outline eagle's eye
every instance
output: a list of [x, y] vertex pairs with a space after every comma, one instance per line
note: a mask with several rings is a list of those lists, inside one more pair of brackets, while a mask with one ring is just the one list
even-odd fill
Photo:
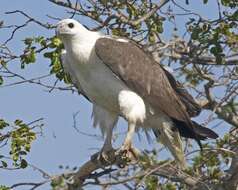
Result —
[[74, 26], [74, 24], [73, 23], [69, 23], [68, 26], [69, 28], [73, 28]]

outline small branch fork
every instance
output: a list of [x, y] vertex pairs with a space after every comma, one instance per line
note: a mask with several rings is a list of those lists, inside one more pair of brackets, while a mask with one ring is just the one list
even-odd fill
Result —
[[0, 75], [6, 78], [15, 78], [19, 79], [19, 81], [4, 85], [3, 84], [0, 88], [8, 87], [13, 86], [19, 85], [27, 83], [34, 84], [41, 86], [49, 90], [48, 91], [48, 92], [52, 92], [52, 90], [69, 91], [73, 92], [77, 92], [73, 87], [73, 86], [64, 87], [58, 86], [56, 86], [56, 84], [51, 85], [43, 83], [42, 81], [43, 79], [47, 79], [53, 75], [51, 74], [47, 74], [42, 76], [36, 77], [29, 79], [28, 79], [21, 75], [17, 73], [12, 71], [8, 68], [3, 66], [2, 69], [0, 66]]
[[47, 23], [46, 24], [39, 21], [30, 16], [24, 12], [20, 10], [17, 10], [13, 11], [5, 12], [5, 14], [18, 14], [22, 15], [28, 19], [24, 24], [17, 26], [18, 25], [12, 26], [10, 27], [15, 27], [11, 34], [11, 36], [1, 45], [5, 46], [8, 42], [12, 40], [16, 32], [20, 29], [25, 27], [30, 23], [32, 22], [37, 24], [44, 28], [49, 29], [51, 29], [55, 27], [54, 25]]

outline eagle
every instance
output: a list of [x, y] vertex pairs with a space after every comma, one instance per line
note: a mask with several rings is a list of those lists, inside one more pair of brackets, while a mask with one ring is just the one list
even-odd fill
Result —
[[72, 82], [82, 95], [83, 94], [93, 105], [93, 126], [99, 126], [106, 137], [104, 144], [100, 152], [100, 156], [106, 157], [108, 152], [113, 150], [112, 143], [113, 129], [116, 125], [120, 117], [124, 118], [128, 123], [128, 130], [124, 141], [119, 150], [127, 152], [135, 150], [132, 145], [132, 141], [133, 135], [140, 127], [146, 130], [151, 129], [159, 141], [167, 147], [181, 168], [186, 168], [186, 162], [183, 150], [182, 137], [195, 139], [199, 146], [202, 148], [201, 141], [209, 138], [214, 139], [218, 137], [216, 133], [210, 129], [200, 125], [190, 118], [196, 116], [200, 113], [201, 109], [194, 99], [172, 75], [169, 71], [165, 69], [140, 47], [133, 42], [127, 39], [105, 35], [99, 32], [91, 31], [74, 19], [64, 19], [57, 23], [56, 34], [63, 42], [64, 48], [61, 57], [64, 70], [71, 78]]

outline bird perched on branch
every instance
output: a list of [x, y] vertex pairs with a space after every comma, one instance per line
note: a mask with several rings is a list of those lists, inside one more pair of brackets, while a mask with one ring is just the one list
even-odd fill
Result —
[[64, 44], [65, 50], [62, 54], [62, 61], [65, 72], [69, 74], [73, 83], [80, 92], [92, 102], [93, 106], [94, 126], [99, 126], [106, 135], [105, 143], [102, 148], [100, 156], [106, 157], [108, 151], [112, 151], [112, 139], [113, 129], [117, 122], [119, 117], [123, 117], [128, 123], [128, 130], [123, 144], [120, 149], [122, 151], [133, 151], [132, 142], [132, 138], [137, 126], [147, 129], [152, 129], [154, 133], [160, 140], [170, 151], [178, 163], [181, 168], [185, 168], [186, 163], [183, 151], [181, 136], [195, 139], [201, 148], [200, 140], [204, 140], [208, 138], [218, 138], [217, 134], [211, 130], [200, 125], [189, 118], [196, 115], [201, 111], [199, 107], [185, 89], [175, 80], [171, 74], [156, 62], [137, 45], [126, 39], [116, 38], [100, 34], [99, 32], [90, 31], [74, 19], [64, 19], [57, 24], [56, 33]]

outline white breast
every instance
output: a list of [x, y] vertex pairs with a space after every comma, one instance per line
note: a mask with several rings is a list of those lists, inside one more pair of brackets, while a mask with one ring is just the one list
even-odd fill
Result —
[[94, 43], [85, 42], [85, 44], [79, 43], [74, 43], [72, 49], [73, 51], [68, 50], [66, 55], [70, 65], [72, 71], [72, 75], [80, 82], [80, 86], [92, 102], [106, 109], [123, 116], [128, 120], [135, 122], [139, 121], [140, 123], [144, 120], [145, 116], [145, 106], [142, 98], [134, 92], [129, 89], [103, 62], [99, 59], [94, 50]]
[[[91, 54], [87, 63], [87, 64], [82, 63], [77, 60], [71, 61], [69, 63], [73, 71], [72, 75], [74, 75], [80, 83], [80, 86], [90, 99], [90, 100], [99, 105], [115, 112], [119, 112], [118, 97], [119, 94], [121, 90], [129, 89], [111, 72], [111, 70], [107, 67], [97, 58], [95, 54]], [[70, 55], [66, 56], [70, 57]]]

